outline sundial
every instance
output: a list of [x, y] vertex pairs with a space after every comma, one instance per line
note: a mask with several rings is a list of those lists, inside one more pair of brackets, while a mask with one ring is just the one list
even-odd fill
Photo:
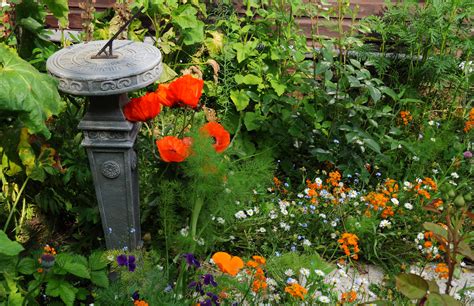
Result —
[[127, 121], [122, 111], [123, 106], [129, 102], [127, 92], [143, 88], [158, 80], [162, 71], [162, 57], [160, 51], [152, 45], [128, 40], [114, 40], [139, 13], [140, 9], [109, 41], [95, 41], [74, 45], [56, 52], [47, 60], [47, 69], [51, 75], [58, 79], [59, 89], [64, 92], [76, 95], [89, 96], [88, 110], [78, 126], [84, 133], [82, 144], [86, 149], [93, 178], [107, 249], [115, 249], [130, 250], [141, 246], [137, 156], [133, 147], [141, 124]]
[[113, 58], [95, 57], [100, 49], [109, 42], [101, 40], [78, 44], [58, 51], [47, 60], [47, 70], [59, 80], [59, 89], [64, 92], [76, 95], [95, 96], [118, 94], [133, 91], [147, 86], [154, 82], [160, 75], [162, 70], [162, 57], [160, 51], [153, 46], [145, 43], [125, 40], [114, 41]]

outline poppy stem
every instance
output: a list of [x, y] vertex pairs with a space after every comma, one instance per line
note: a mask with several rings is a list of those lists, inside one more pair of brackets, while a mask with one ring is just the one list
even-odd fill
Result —
[[[192, 213], [191, 220], [191, 236], [194, 240], [196, 239], [197, 225], [199, 218], [200, 213], [204, 203], [203, 198], [202, 198], [198, 196], [195, 201]], [[194, 243], [191, 250], [194, 251], [195, 245]]]

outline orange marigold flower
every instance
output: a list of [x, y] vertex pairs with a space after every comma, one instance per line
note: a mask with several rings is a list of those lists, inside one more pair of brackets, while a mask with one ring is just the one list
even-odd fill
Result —
[[409, 124], [409, 122], [413, 120], [413, 118], [410, 112], [408, 111], [402, 111], [400, 112], [400, 116], [402, 120], [402, 121], [405, 126]]
[[330, 178], [326, 179], [326, 182], [330, 184], [334, 187], [338, 186], [341, 179], [341, 175], [338, 170], [329, 173], [329, 177]]
[[427, 248], [433, 247], [431, 246], [433, 245], [431, 241], [425, 241], [424, 243], [424, 247]]
[[161, 109], [160, 104], [158, 100], [158, 95], [153, 92], [152, 93], [148, 93], [141, 97], [137, 98], [132, 98], [129, 103], [126, 104], [123, 109], [126, 119], [133, 122], [139, 121], [143, 122], [154, 118], [160, 113]]
[[441, 199], [435, 199], [432, 203], [432, 205], [436, 208], [440, 207], [443, 203], [443, 200]]
[[435, 271], [441, 279], [448, 279], [449, 275], [449, 269], [445, 263], [440, 263], [436, 266]]
[[432, 231], [428, 231], [424, 233], [425, 240], [427, 240], [433, 237], [433, 233]]
[[385, 219], [389, 217], [394, 216], [394, 212], [391, 206], [387, 206], [387, 208], [386, 206], [382, 212], [381, 217]]
[[260, 265], [265, 265], [266, 263], [266, 261], [264, 257], [256, 255], [252, 256], [252, 258]]
[[346, 302], [351, 303], [355, 301], [357, 297], [357, 293], [356, 292], [352, 290], [352, 291], [342, 293], [341, 298], [341, 302], [344, 303]]
[[166, 136], [161, 139], [156, 141], [157, 148], [162, 159], [166, 162], [182, 162], [188, 157], [189, 153], [190, 146], [180, 139], [174, 136]]
[[468, 133], [474, 126], [474, 108], [471, 108], [470, 112], [469, 113], [469, 117], [465, 124], [464, 131], [464, 132]]
[[294, 283], [290, 285], [285, 287], [285, 291], [294, 297], [304, 300], [305, 296], [308, 291], [307, 289], [296, 283]]
[[135, 300], [134, 303], [135, 306], [147, 306], [149, 305], [146, 301], [142, 300]]
[[229, 132], [225, 130], [223, 126], [216, 122], [207, 122], [200, 130], [204, 132], [210, 136], [214, 138], [214, 142], [213, 146], [218, 153], [222, 152], [229, 146], [230, 142], [230, 136]]
[[[344, 252], [346, 256], [350, 256], [355, 260], [357, 260], [359, 256], [353, 256], [360, 251], [358, 244], [358, 239], [359, 239], [355, 234], [349, 233], [343, 233], [340, 239], [338, 239], [338, 243], [339, 243], [341, 248]], [[352, 247], [353, 251], [352, 257], [351, 255], [350, 248], [350, 247]]]
[[246, 265], [247, 267], [256, 268], [258, 267], [258, 263], [252, 260], [251, 260], [247, 262]]
[[186, 105], [192, 108], [196, 108], [198, 104], [200, 98], [202, 94], [202, 90], [204, 85], [204, 81], [200, 79], [195, 78], [190, 75], [185, 75], [170, 83], [167, 89], [166, 98], [171, 101], [173, 105]]
[[244, 264], [241, 258], [237, 256], [232, 256], [229, 254], [225, 252], [216, 252], [212, 257], [212, 258], [214, 262], [224, 274], [225, 273], [235, 276], [244, 266]]

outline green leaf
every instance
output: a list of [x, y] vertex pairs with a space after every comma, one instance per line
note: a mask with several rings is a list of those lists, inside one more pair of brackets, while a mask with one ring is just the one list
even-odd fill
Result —
[[63, 302], [68, 306], [73, 305], [75, 299], [75, 295], [78, 290], [74, 287], [68, 282], [63, 279], [52, 278], [48, 281], [45, 294], [54, 297], [60, 297]]
[[270, 79], [270, 83], [273, 89], [274, 89], [278, 96], [280, 96], [285, 92], [286, 88], [287, 88], [285, 84], [281, 83], [280, 81], [276, 79], [272, 79], [271, 81]]
[[162, 62], [163, 70], [158, 81], [160, 83], [165, 83], [175, 78], [178, 74], [166, 64]]
[[374, 140], [369, 138], [364, 138], [366, 139], [363, 139], [364, 144], [365, 144], [371, 149], [376, 152], [380, 154], [381, 153], [380, 149], [380, 145]]
[[374, 101], [374, 102], [378, 102], [379, 101], [381, 97], [381, 93], [379, 89], [374, 87], [371, 85], [367, 85], [368, 90], [371, 97]]
[[439, 293], [439, 287], [436, 281], [434, 280], [427, 280], [427, 282], [429, 286], [429, 291], [432, 293]]
[[240, 111], [244, 110], [248, 105], [250, 101], [250, 100], [247, 94], [242, 90], [232, 90], [231, 93], [230, 97], [236, 107], [237, 110]]
[[417, 275], [413, 274], [406, 274], [402, 273], [396, 277], [396, 288], [404, 295], [410, 299], [419, 299], [423, 298], [426, 294], [429, 287], [428, 283], [424, 279]]
[[244, 123], [248, 131], [258, 130], [260, 128], [260, 124], [261, 120], [260, 121], [261, 116], [259, 114], [252, 112], [246, 112], [245, 115], [244, 119]]
[[65, 28], [68, 24], [68, 12], [69, 14], [68, 0], [43, 0], [42, 2], [46, 5], [51, 13], [58, 19], [61, 26]]
[[93, 252], [89, 257], [89, 266], [91, 270], [102, 270], [106, 268], [108, 264], [108, 262], [104, 257], [102, 252]]
[[453, 306], [462, 305], [461, 303], [449, 295], [436, 293], [430, 293], [427, 298], [425, 305], [428, 306]]
[[195, 26], [191, 28], [188, 28], [182, 29], [183, 41], [185, 45], [191, 45], [203, 42], [204, 38], [204, 24], [203, 22], [198, 20]]
[[458, 244], [458, 252], [463, 255], [470, 259], [470, 260], [474, 260], [474, 254], [472, 250], [468, 244], [466, 242], [462, 241]]
[[56, 81], [46, 74], [39, 73], [36, 69], [17, 55], [9, 48], [4, 44], [0, 44], [0, 111], [12, 111], [18, 113], [18, 119], [29, 129], [31, 133], [40, 133], [49, 139], [50, 133], [45, 123], [46, 120], [53, 115], [59, 114], [62, 105], [58, 91]]
[[109, 286], [109, 280], [105, 271], [92, 271], [90, 275], [91, 275], [91, 282], [96, 285], [105, 288]]
[[63, 267], [66, 271], [72, 274], [82, 278], [90, 279], [90, 274], [86, 266], [83, 265], [79, 263], [68, 262], [67, 261]]
[[43, 30], [43, 24], [42, 24], [35, 19], [31, 17], [26, 17], [28, 18], [22, 18], [19, 22], [18, 24], [29, 31], [34, 33], [40, 31], [42, 28]]
[[37, 262], [34, 259], [30, 258], [26, 257], [28, 258], [22, 258], [19, 263], [17, 267], [17, 271], [20, 273], [27, 275], [33, 274], [36, 270], [37, 266]]
[[11, 241], [5, 233], [1, 230], [0, 231], [0, 254], [8, 256], [17, 256], [20, 252], [24, 250], [24, 249], [19, 243], [15, 241]]
[[258, 85], [262, 83], [263, 81], [261, 77], [252, 74], [248, 74], [244, 76], [240, 75], [242, 74], [236, 74], [234, 78], [237, 84], [256, 85]]
[[172, 23], [183, 29], [196, 27], [198, 20], [196, 16], [197, 12], [197, 11], [192, 5], [186, 4], [188, 5], [183, 5], [174, 10], [171, 15], [172, 19]]

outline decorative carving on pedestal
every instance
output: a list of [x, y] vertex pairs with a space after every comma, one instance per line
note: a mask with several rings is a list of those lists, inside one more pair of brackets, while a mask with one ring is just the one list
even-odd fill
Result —
[[106, 177], [110, 179], [114, 179], [120, 176], [121, 170], [120, 171], [120, 166], [117, 162], [113, 161], [107, 161], [103, 163], [101, 169], [101, 173]]

